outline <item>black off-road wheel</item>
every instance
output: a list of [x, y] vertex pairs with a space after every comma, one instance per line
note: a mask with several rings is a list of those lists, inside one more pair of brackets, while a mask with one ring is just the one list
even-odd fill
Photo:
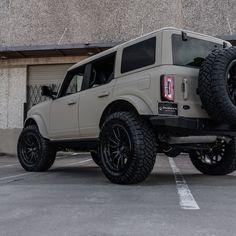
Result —
[[190, 158], [193, 164], [196, 168], [198, 170], [204, 174], [209, 175], [224, 175], [229, 174], [236, 170], [236, 139], [234, 138], [228, 143], [224, 142], [218, 143], [211, 148], [211, 150], [207, 151], [196, 150], [191, 152], [190, 154]]
[[204, 61], [201, 66], [199, 75], [198, 84], [198, 91], [204, 108], [212, 119], [218, 123], [224, 123], [235, 126], [236, 124], [236, 50], [235, 46], [230, 48], [220, 50], [216, 50], [209, 55]]
[[141, 182], [146, 179], [153, 169], [155, 163], [157, 151], [157, 147], [156, 138], [152, 128], [148, 122], [136, 114], [127, 112], [117, 112], [110, 115], [105, 121], [101, 129], [100, 138], [99, 150], [101, 161], [101, 168], [106, 177], [112, 182], [118, 184], [135, 184]]
[[24, 128], [19, 138], [17, 148], [19, 162], [26, 171], [37, 172], [45, 171], [49, 169], [53, 164], [55, 160], [56, 155], [56, 151], [50, 144], [48, 140], [42, 137], [38, 130], [37, 126], [33, 125], [31, 125], [25, 128]]
[[90, 153], [92, 158], [96, 165], [97, 164], [99, 167], [100, 165], [100, 158], [99, 160], [98, 152], [96, 151], [91, 151]]

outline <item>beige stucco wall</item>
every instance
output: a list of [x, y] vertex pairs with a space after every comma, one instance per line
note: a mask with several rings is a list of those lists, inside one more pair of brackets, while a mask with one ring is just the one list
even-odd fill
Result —
[[17, 150], [17, 143], [19, 135], [20, 135], [21, 129], [17, 129], [16, 128], [12, 129], [0, 129], [0, 154], [3, 154], [12, 155], [16, 156]]
[[23, 105], [26, 100], [26, 75], [27, 71], [26, 66], [17, 66], [15, 67], [0, 67], [0, 128], [0, 153], [16, 154], [17, 139], [20, 131], [23, 125]]
[[174, 26], [214, 35], [228, 34], [236, 32], [236, 16], [235, 18], [236, 7], [235, 0], [149, 0], [72, 0], [68, 1], [60, 0], [0, 0], [0, 46], [9, 46], [51, 44], [77, 43], [96, 42], [121, 41], [129, 39], [165, 26]]
[[26, 78], [27, 70], [26, 66], [18, 66], [16, 67], [0, 67], [0, 92], [1, 96], [0, 103], [0, 128], [21, 128], [23, 124], [23, 105], [26, 101]]

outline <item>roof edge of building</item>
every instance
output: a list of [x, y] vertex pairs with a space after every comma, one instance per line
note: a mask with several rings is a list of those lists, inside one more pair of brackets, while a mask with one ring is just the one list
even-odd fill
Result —
[[110, 48], [116, 46], [122, 42], [102, 42], [100, 43], [82, 43], [64, 44], [57, 44], [39, 45], [32, 45], [26, 46], [28, 45], [22, 46], [15, 46], [1, 47], [0, 45], [0, 52], [5, 52], [24, 51], [30, 51], [57, 50], [69, 49], [73, 49], [100, 48]]

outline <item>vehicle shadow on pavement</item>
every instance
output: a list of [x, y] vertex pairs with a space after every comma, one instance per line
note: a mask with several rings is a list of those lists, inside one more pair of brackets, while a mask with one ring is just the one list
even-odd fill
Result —
[[[78, 184], [89, 184], [87, 183], [96, 184], [94, 185], [99, 184], [110, 183], [104, 175], [99, 167], [61, 167], [59, 168], [50, 170], [46, 173], [53, 173], [57, 175], [56, 179], [54, 178], [48, 181], [52, 181], [60, 182], [64, 184], [65, 182], [69, 183], [71, 180], [71, 184], [72, 183], [76, 180]], [[132, 185], [126, 185], [129, 186], [135, 186], [139, 185], [143, 186], [168, 185], [173, 185], [174, 183], [174, 176], [170, 173], [166, 173], [156, 174], [154, 173], [149, 176], [144, 182], [138, 184]]]
[[191, 185], [198, 185], [211, 187], [212, 186], [224, 187], [235, 186], [236, 184], [236, 175], [234, 174], [227, 175], [221, 176], [212, 176], [204, 175], [200, 173], [193, 174], [187, 173], [189, 174], [185, 174], [184, 177], [187, 183]]
[[100, 168], [96, 166], [80, 166], [76, 167], [58, 167], [50, 169], [47, 173], [52, 173], [60, 175], [65, 176], [65, 175], [69, 177], [83, 177], [94, 178], [100, 176], [102, 176], [102, 173]]
[[[86, 184], [91, 183], [89, 184], [97, 185], [110, 183], [103, 174], [100, 168], [96, 166], [91, 166], [87, 167], [82, 166], [78, 167], [60, 167], [50, 170], [46, 173], [52, 173], [57, 175], [57, 178], [50, 178], [49, 181], [53, 183], [55, 182], [58, 183]], [[212, 186], [236, 186], [236, 175], [216, 176], [209, 176], [198, 173], [188, 173], [183, 175], [187, 183], [191, 185]], [[152, 173], [145, 181], [139, 184], [133, 185], [128, 186], [138, 186], [136, 185], [145, 186], [164, 186], [175, 185], [175, 180], [174, 176], [172, 172], [163, 172], [163, 171], [159, 173], [157, 172]]]
[[[46, 173], [52, 173], [57, 175], [57, 179], [53, 178], [52, 181], [56, 181], [57, 182], [59, 181], [68, 182], [71, 180], [72, 183], [76, 179], [78, 184], [82, 184], [86, 182], [87, 185], [88, 183], [95, 184], [102, 184], [107, 183], [105, 184], [111, 183], [107, 179], [103, 174], [101, 169], [97, 166], [73, 166], [65, 167], [58, 167], [50, 170]], [[143, 182], [138, 184], [130, 185], [126, 185], [129, 186], [135, 186], [139, 185], [143, 186], [166, 185], [172, 185], [175, 183], [173, 174], [171, 172], [167, 173], [161, 172], [163, 173], [158, 173], [154, 172]]]

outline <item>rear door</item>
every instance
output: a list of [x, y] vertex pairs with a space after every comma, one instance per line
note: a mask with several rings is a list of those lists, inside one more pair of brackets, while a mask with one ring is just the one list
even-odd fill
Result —
[[112, 53], [91, 63], [91, 71], [89, 81], [87, 88], [80, 93], [79, 108], [79, 120], [80, 134], [82, 138], [97, 138], [99, 133], [99, 124], [102, 113], [111, 100], [112, 96], [113, 89], [115, 84], [114, 75], [114, 70], [116, 54]]

